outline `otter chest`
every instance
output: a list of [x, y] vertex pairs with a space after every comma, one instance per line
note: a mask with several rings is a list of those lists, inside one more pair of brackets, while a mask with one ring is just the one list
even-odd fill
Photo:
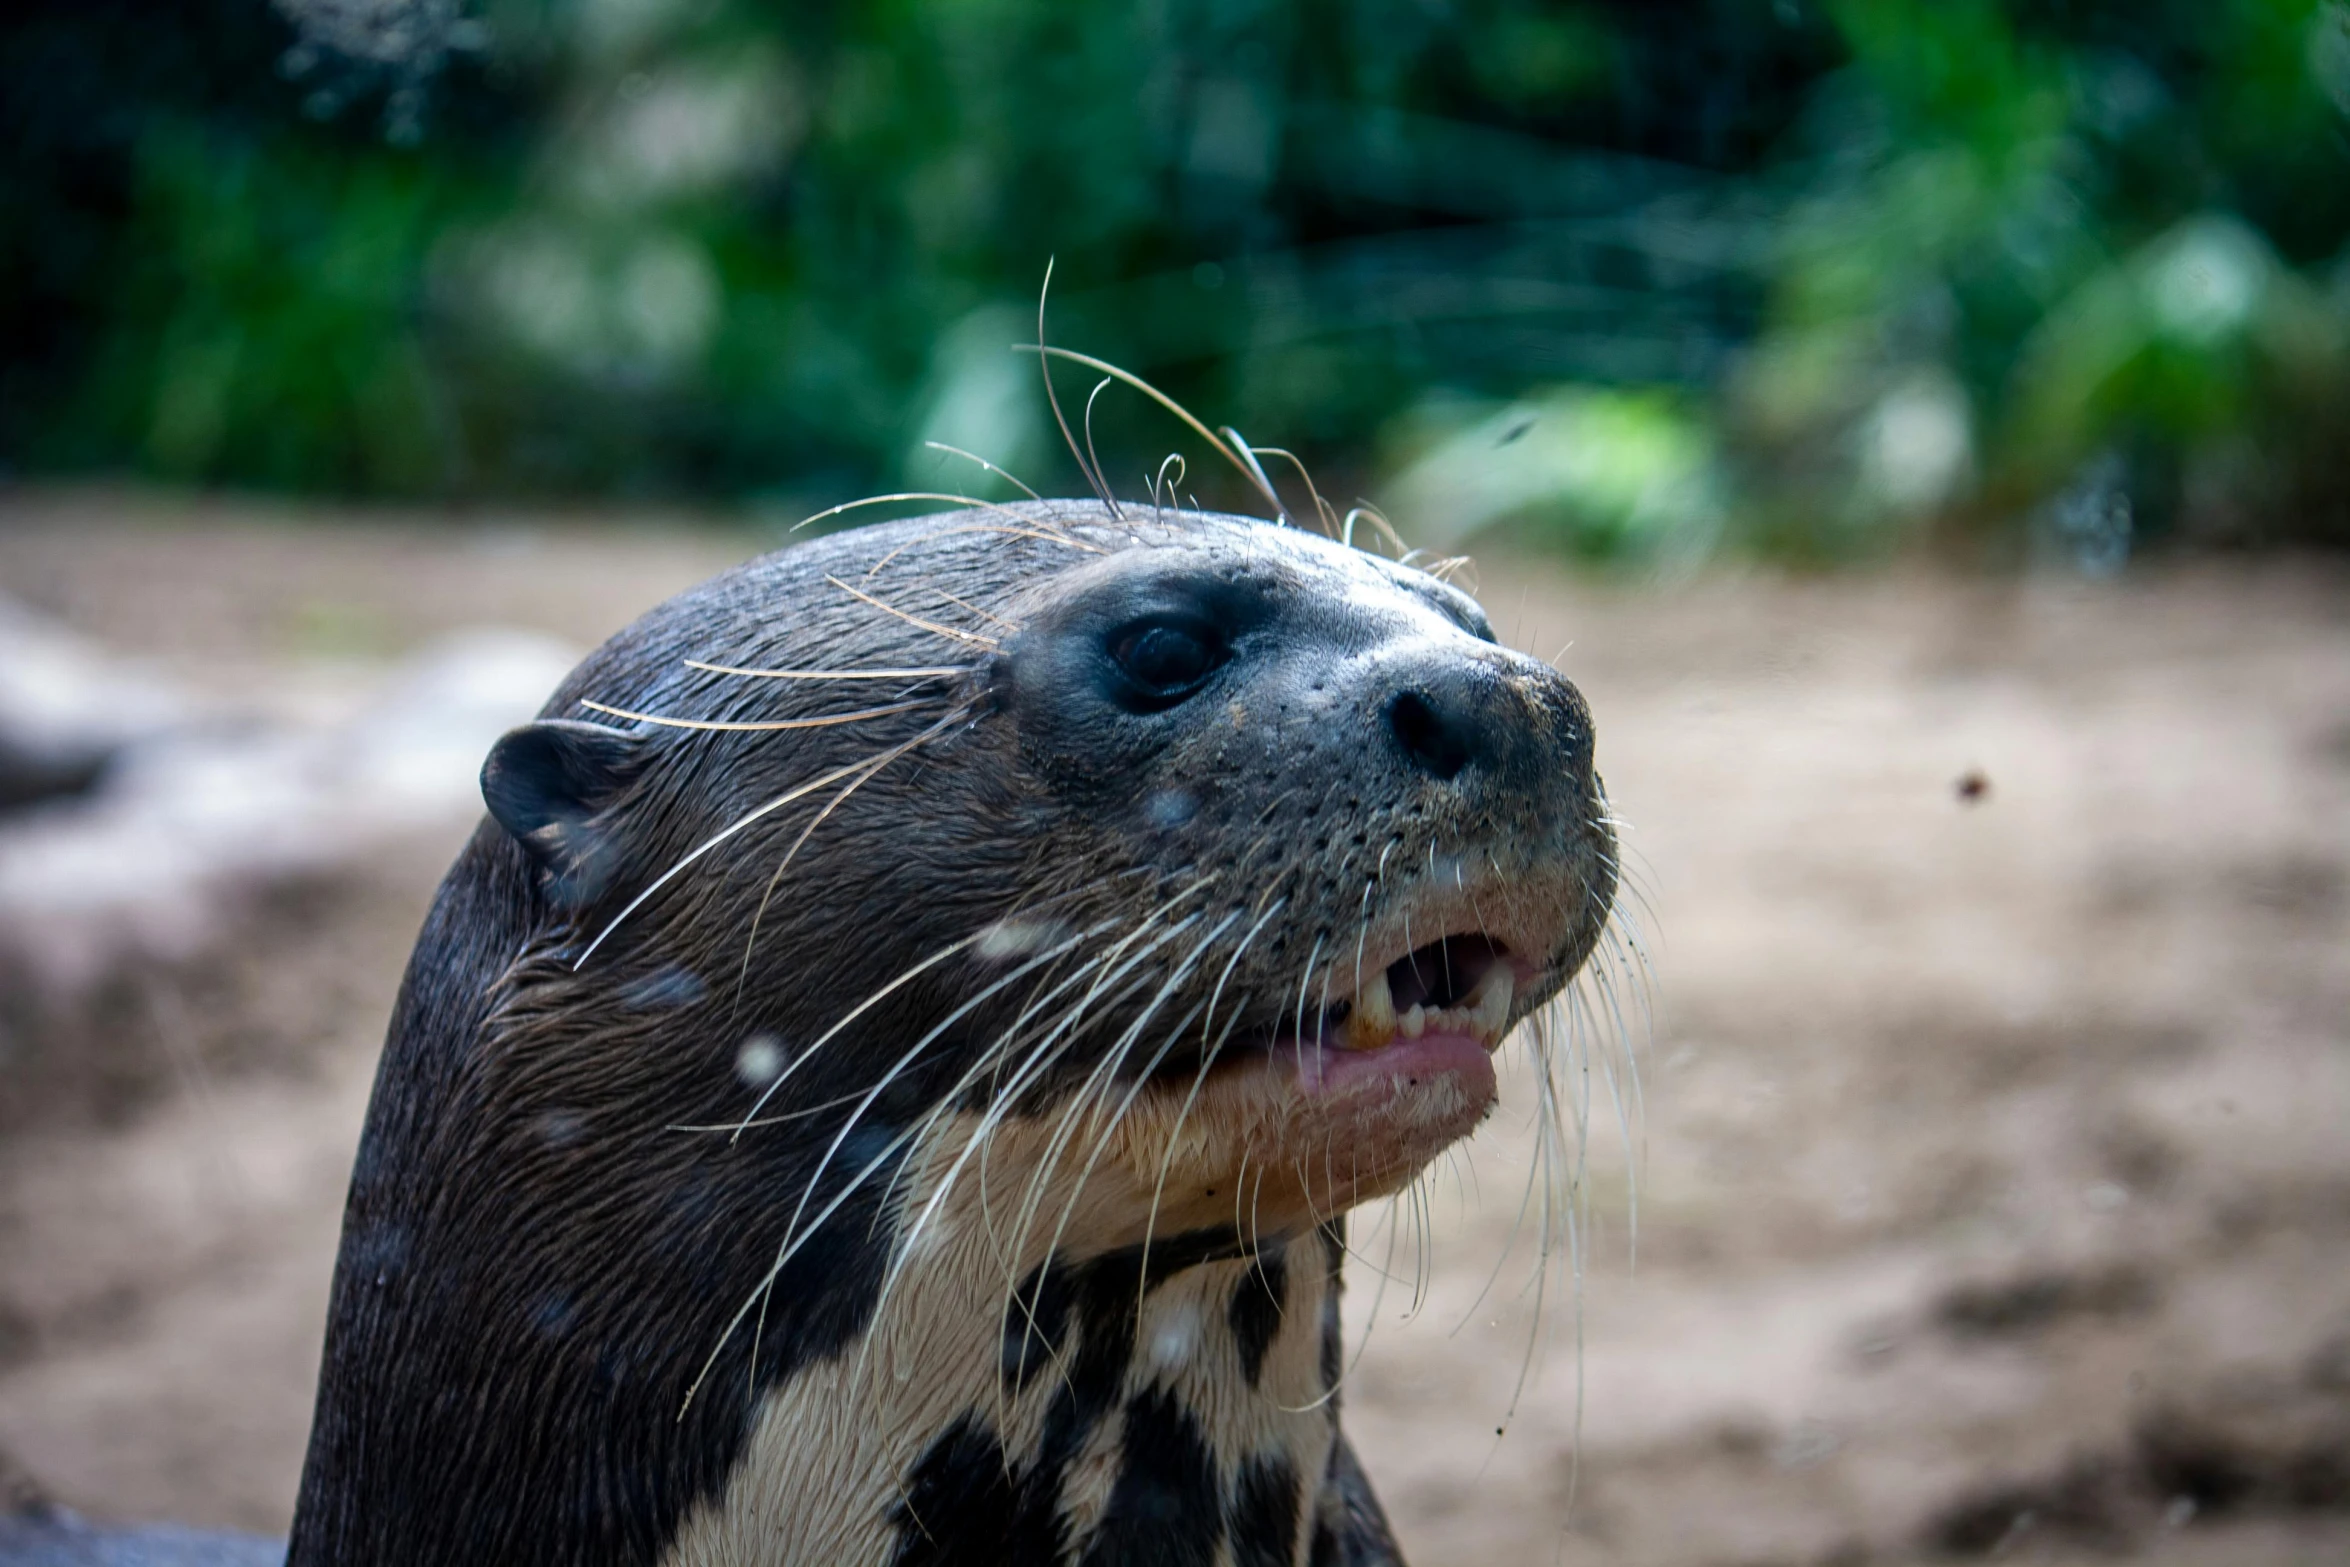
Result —
[[691, 1517], [664, 1561], [677, 1567], [871, 1563], [876, 1567], [1147, 1563], [1178, 1567], [1270, 1567], [1307, 1561], [1318, 1496], [1337, 1440], [1337, 1238], [1330, 1232], [1267, 1246], [1253, 1256], [1196, 1258], [1216, 1242], [1186, 1235], [1056, 1268], [1035, 1268], [1008, 1293], [1002, 1276], [950, 1247], [913, 1268], [860, 1342], [771, 1392], [724, 1495]]

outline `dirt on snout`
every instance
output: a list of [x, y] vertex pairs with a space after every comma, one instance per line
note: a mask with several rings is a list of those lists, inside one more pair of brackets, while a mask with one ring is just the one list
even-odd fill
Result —
[[[1594, 1041], [1579, 1269], [1557, 1268], [1535, 1314], [1520, 1202], [1533, 1149], [1523, 1064], [1504, 1073], [1504, 1112], [1399, 1215], [1358, 1215], [1347, 1322], [1372, 1331], [1346, 1385], [1347, 1423], [1415, 1562], [1688, 1564], [2152, 1561], [2249, 1566], [2350, 1561], [2350, 572], [2311, 560], [2156, 568], [2118, 581], [1712, 578], [1672, 587], [1595, 586], [1533, 564], [1484, 560], [1485, 600], [1505, 640], [1555, 659], [1589, 696], [1636, 883], [1626, 905], [1654, 968], [1652, 1023], [1620, 992], [1637, 1083]], [[472, 820], [462, 810], [391, 833], [225, 908], [218, 943], [136, 958], [63, 997], [0, 963], [0, 1476], [94, 1516], [283, 1530], [300, 1462], [345, 1176], [398, 971], [433, 884]], [[740, 532], [512, 518], [468, 533], [428, 519], [313, 517], [77, 495], [0, 501], [0, 590], [85, 638], [195, 689], [293, 714], [364, 705], [370, 673], [453, 628], [494, 622], [587, 646], [644, 606], [764, 544]]]

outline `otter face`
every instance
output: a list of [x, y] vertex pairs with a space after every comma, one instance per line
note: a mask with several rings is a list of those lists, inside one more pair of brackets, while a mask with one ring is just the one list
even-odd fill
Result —
[[[932, 517], [834, 536], [754, 564], [655, 613], [584, 666], [541, 723], [507, 738], [484, 774], [492, 811], [540, 865], [545, 915], [503, 992], [537, 1039], [541, 1073], [510, 1096], [629, 1098], [640, 1126], [699, 1129], [735, 1157], [730, 1190], [763, 1146], [773, 1190], [743, 1200], [798, 1238], [841, 1209], [880, 1203], [909, 1238], [953, 1204], [957, 1185], [1023, 1216], [1015, 1254], [1098, 1252], [1181, 1230], [1287, 1235], [1398, 1187], [1491, 1111], [1499, 1042], [1568, 983], [1597, 940], [1614, 894], [1614, 856], [1583, 699], [1553, 668], [1497, 644], [1475, 601], [1429, 575], [1292, 528], [1192, 513], [1126, 517], [1063, 504]], [[580, 1035], [576, 1050], [545, 1049], [549, 1033]]]
[[1558, 994], [1590, 951], [1613, 897], [1613, 845], [1592, 763], [1591, 719], [1579, 693], [1549, 665], [1498, 645], [1474, 600], [1427, 575], [1295, 530], [1195, 522], [1165, 534], [1137, 528], [1124, 548], [1013, 599], [1017, 624], [990, 677], [1040, 806], [1033, 831], [1086, 864], [1132, 864], [1160, 891], [1169, 993], [1098, 1078], [1129, 1102], [1113, 1135], [1116, 1152], [1151, 1183], [1161, 1212], [1196, 1194], [1199, 1220], [1218, 1193], [1261, 1226], [1293, 1227], [1395, 1189], [1490, 1111], [1497, 1091], [1491, 1055], [1511, 1028]]

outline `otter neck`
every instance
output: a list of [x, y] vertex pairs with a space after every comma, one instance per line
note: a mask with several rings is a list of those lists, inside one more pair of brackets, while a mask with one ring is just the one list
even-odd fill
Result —
[[1073, 1261], [1037, 1263], [1013, 1281], [974, 1213], [906, 1256], [860, 1341], [767, 1392], [724, 1490], [689, 1514], [663, 1561], [673, 1567], [742, 1563], [946, 1564], [965, 1561], [1305, 1562], [1315, 1506], [1337, 1444], [1339, 1233], [1335, 1226], [1243, 1248], [1230, 1231], [1179, 1234]]

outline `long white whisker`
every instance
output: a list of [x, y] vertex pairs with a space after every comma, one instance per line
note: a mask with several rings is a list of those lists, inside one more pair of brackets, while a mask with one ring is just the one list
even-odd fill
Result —
[[658, 715], [583, 699], [578, 706], [604, 715], [665, 728], [711, 732], [774, 732], [831, 727], [911, 711], [937, 701], [935, 697], [913, 699], [857, 711], [786, 720], [694, 720]]
[[739, 1011], [741, 999], [747, 987], [759, 932], [775, 892], [799, 853], [820, 826], [834, 814], [843, 803], [904, 753], [891, 753], [876, 759], [873, 765], [850, 780], [807, 822], [769, 876], [745, 937], [743, 957], [738, 973], [733, 1005]]
[[[1050, 1067], [1046, 1055], [1059, 1042], [1066, 1045], [1062, 1033], [1071, 1014], [1064, 1013], [1064, 1022], [1054, 1026], [1031, 1049], [1028, 1061], [996, 1093], [988, 1112], [931, 1194], [898, 1246], [900, 1258], [910, 1255], [916, 1241], [947, 1196], [966, 1165], [988, 1141], [988, 1129], [1014, 1106], [1030, 1081]], [[1102, 972], [1125, 948], [1140, 938], [1153, 921], [1172, 911], [1175, 905], [1205, 884], [1204, 880], [1169, 900], [1093, 963], [1055, 985], [1044, 997], [1032, 1001], [999, 1038], [999, 1044], [1010, 1039], [1034, 1010], [1090, 973], [1097, 976], [1092, 987], [1071, 1011], [1088, 1008], [1103, 986], [1115, 978]], [[995, 1047], [989, 1048], [965, 1075], [964, 1083], [941, 1099], [941, 1107], [949, 1105], [997, 1063]], [[1156, 947], [1155, 942], [1127, 962], [1129, 968]], [[941, 1113], [935, 1110], [925, 1127]]]
[[[826, 1044], [872, 1007], [923, 973], [984, 940], [987, 932], [983, 930], [961, 939], [939, 950], [905, 970], [861, 1001], [795, 1057], [767, 1086], [737, 1126], [736, 1135], [747, 1128], [784, 1082]], [[934, 1036], [924, 1035], [924, 1043]]]
[[684, 667], [707, 673], [773, 680], [842, 682], [948, 678], [971, 674], [976, 665], [920, 666], [897, 668], [865, 668], [838, 670], [783, 669], [734, 666], [693, 659], [681, 660]]
[[[1169, 1032], [1149, 1063], [1134, 1078], [1125, 1095], [1107, 1118], [1081, 1171], [1044, 1254], [1048, 1258], [1055, 1254], [1082, 1193], [1116, 1129], [1194, 1017], [1203, 1014], [1204, 1004], [1185, 1016]], [[1104, 1060], [1122, 1065], [1133, 1044], [1156, 1011], [1178, 987], [1216, 939], [1241, 917], [1236, 909], [1210, 929], [1174, 969], [1140, 1015]], [[1149, 1231], [1147, 1224], [1142, 1256], [1142, 1273], [1147, 1281]], [[1057, 1147], [1045, 1160], [1047, 1167], [1058, 1158]]]
[[[893, 1067], [880, 1083], [864, 1094], [817, 1164], [788, 1223], [775, 1260], [753, 1294], [729, 1321], [688, 1391], [680, 1413], [681, 1418], [717, 1357], [760, 1293], [772, 1286], [792, 1257], [850, 1197], [860, 1190], [873, 1173], [907, 1147], [912, 1133], [902, 1133], [890, 1140], [871, 1162], [854, 1175], [803, 1231], [800, 1220], [825, 1170], [869, 1107], [895, 1075], [899, 1067]], [[917, 1043], [916, 1049], [901, 1057], [900, 1066], [909, 1061], [935, 1037], [935, 1030]], [[986, 933], [980, 932], [959, 945], [968, 946]], [[935, 956], [941, 959], [951, 953], [942, 953]], [[902, 983], [909, 975], [894, 983]]]
[[924, 445], [929, 448], [959, 456], [1004, 479], [1027, 494], [1031, 499], [1041, 502], [1042, 498], [1035, 490], [1001, 467], [976, 454], [950, 444], [933, 440], [925, 440]]
[[862, 590], [835, 576], [826, 574], [827, 583], [872, 607], [925, 631], [970, 645], [992, 650], [999, 646], [997, 639], [952, 627], [918, 616]]
[[[576, 973], [594, 953], [631, 915], [677, 876], [708, 853], [767, 816], [872, 764], [869, 756], [793, 786], [780, 795], [751, 810], [692, 849], [630, 900], [583, 950], [572, 966]], [[892, 749], [892, 754], [902, 754], [948, 730], [963, 715], [959, 711], [950, 713], [918, 735]]]

